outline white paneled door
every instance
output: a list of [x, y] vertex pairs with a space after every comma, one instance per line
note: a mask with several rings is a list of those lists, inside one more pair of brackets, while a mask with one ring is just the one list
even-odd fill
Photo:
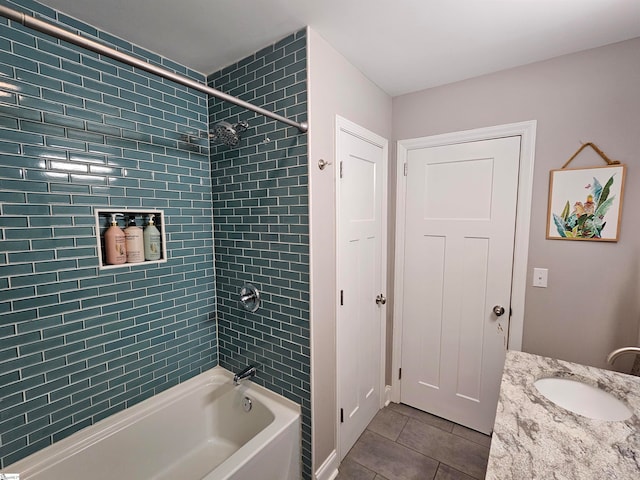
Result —
[[385, 220], [386, 196], [387, 141], [343, 119], [337, 120], [338, 202], [338, 229], [337, 240], [338, 262], [337, 361], [339, 424], [339, 453], [340, 461], [345, 456], [381, 406], [383, 342], [383, 331], [385, 307], [386, 224]]
[[409, 150], [407, 154], [404, 263], [402, 310], [401, 402], [485, 433], [492, 431], [508, 336], [520, 148], [520, 136]]

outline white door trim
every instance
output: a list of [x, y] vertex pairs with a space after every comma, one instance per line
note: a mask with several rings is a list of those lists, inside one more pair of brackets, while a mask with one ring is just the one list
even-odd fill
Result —
[[403, 299], [404, 257], [404, 240], [406, 178], [404, 174], [404, 167], [409, 150], [515, 136], [521, 136], [520, 164], [516, 221], [511, 301], [512, 315], [510, 320], [508, 348], [512, 350], [521, 350], [522, 346], [527, 268], [535, 151], [535, 143], [537, 122], [533, 120], [523, 122], [397, 141], [397, 176], [395, 260], [394, 291], [393, 341], [392, 364], [392, 385], [391, 400], [400, 403], [400, 384], [398, 376], [402, 355], [402, 303], [396, 299]]
[[[342, 153], [339, 138], [341, 132], [345, 132], [360, 138], [372, 144], [382, 148], [383, 161], [382, 176], [382, 214], [381, 219], [382, 225], [381, 248], [382, 256], [381, 263], [382, 284], [385, 289], [387, 274], [387, 245], [388, 217], [387, 213], [388, 197], [388, 140], [336, 114], [335, 133], [335, 142], [336, 148], [335, 161], [339, 163]], [[335, 204], [336, 232], [335, 242], [336, 260], [336, 298], [339, 298], [340, 290], [338, 279], [341, 264], [339, 243], [340, 233], [339, 211], [341, 190], [340, 175], [340, 164], [335, 166], [335, 184], [336, 200]], [[384, 305], [381, 310], [380, 333], [380, 408], [384, 407], [386, 343], [386, 308]], [[340, 367], [337, 347], [336, 349], [336, 397], [338, 403], [341, 397], [339, 377], [340, 373]], [[336, 447], [340, 449], [340, 415], [336, 411]], [[339, 301], [336, 301], [336, 319], [339, 320]], [[335, 331], [337, 336], [339, 328], [337, 325]], [[334, 345], [338, 345], [336, 337]], [[388, 292], [382, 292], [388, 297]], [[337, 404], [338, 411], [341, 405]]]

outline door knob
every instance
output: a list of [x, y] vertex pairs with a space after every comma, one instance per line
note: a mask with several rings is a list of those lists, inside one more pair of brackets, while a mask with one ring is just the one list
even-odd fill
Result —
[[376, 304], [381, 305], [385, 305], [387, 300], [386, 301], [386, 297], [382, 294], [379, 294], [376, 298]]
[[501, 316], [505, 313], [505, 309], [501, 305], [497, 305], [493, 307], [493, 312], [497, 317]]

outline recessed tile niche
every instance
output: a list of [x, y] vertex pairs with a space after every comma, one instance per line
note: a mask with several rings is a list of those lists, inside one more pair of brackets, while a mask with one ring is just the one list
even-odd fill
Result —
[[[148, 209], [149, 210], [109, 209], [95, 209], [96, 232], [96, 236], [99, 266], [100, 269], [110, 269], [142, 265], [165, 263], [167, 260], [164, 211], [160, 210]], [[124, 231], [132, 217], [135, 220], [136, 226], [140, 227], [143, 232], [149, 223], [149, 219], [153, 214], [154, 220], [154, 224], [160, 233], [160, 258], [157, 260], [145, 260], [141, 262], [130, 263], [126, 262], [122, 264], [113, 265], [107, 264], [105, 242], [105, 234], [111, 225], [111, 218], [114, 213], [120, 229]]]

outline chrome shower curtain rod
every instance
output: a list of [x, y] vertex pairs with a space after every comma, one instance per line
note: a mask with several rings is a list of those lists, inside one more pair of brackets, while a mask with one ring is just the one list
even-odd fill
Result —
[[0, 15], [30, 28], [81, 47], [167, 79], [247, 109], [297, 128], [300, 132], [305, 133], [309, 130], [306, 122], [299, 123], [270, 111], [259, 107], [184, 76], [146, 62], [95, 41], [5, 6], [0, 6]]

